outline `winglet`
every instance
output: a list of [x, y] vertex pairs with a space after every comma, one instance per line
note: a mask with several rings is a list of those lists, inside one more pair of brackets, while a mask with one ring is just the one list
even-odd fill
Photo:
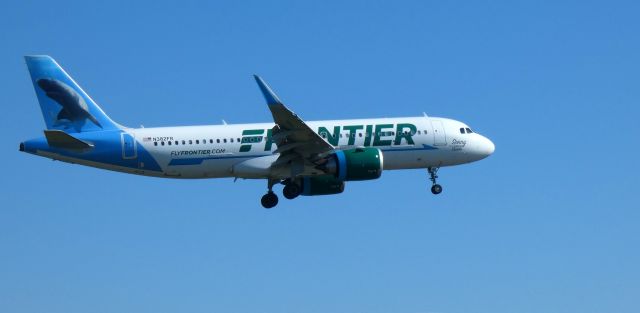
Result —
[[262, 93], [266, 100], [268, 105], [271, 105], [282, 104], [282, 103], [278, 97], [264, 81], [258, 75], [254, 75], [254, 77]]

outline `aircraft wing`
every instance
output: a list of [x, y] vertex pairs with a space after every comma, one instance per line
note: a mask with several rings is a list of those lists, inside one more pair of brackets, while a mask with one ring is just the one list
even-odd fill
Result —
[[[334, 150], [334, 147], [306, 124], [300, 117], [285, 106], [282, 102], [266, 83], [259, 76], [254, 75], [255, 80], [264, 96], [272, 115], [276, 125], [272, 131], [272, 139], [278, 148], [275, 152], [281, 154], [275, 165], [290, 162], [303, 161], [305, 166], [309, 166], [308, 162], [314, 162], [324, 155]], [[294, 170], [293, 176], [302, 172], [302, 169], [298, 170]]]

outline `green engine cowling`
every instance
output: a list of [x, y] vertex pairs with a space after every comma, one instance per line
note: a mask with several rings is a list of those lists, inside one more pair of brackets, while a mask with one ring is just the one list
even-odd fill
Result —
[[383, 155], [380, 149], [374, 148], [357, 148], [348, 150], [340, 150], [331, 155], [326, 166], [326, 172], [334, 175], [339, 181], [352, 181], [378, 179], [381, 176], [383, 168]]
[[332, 175], [323, 175], [319, 176], [314, 176], [304, 177], [300, 179], [301, 195], [308, 196], [321, 195], [325, 195], [338, 194], [343, 192], [345, 185], [344, 181], [340, 181]]

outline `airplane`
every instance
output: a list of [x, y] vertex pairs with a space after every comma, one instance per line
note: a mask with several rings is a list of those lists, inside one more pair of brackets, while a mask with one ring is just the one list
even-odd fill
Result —
[[490, 139], [475, 132], [465, 123], [451, 119], [427, 116], [341, 120], [305, 121], [286, 106], [261, 77], [253, 75], [273, 117], [273, 122], [263, 123], [172, 127], [130, 128], [114, 122], [53, 58], [45, 55], [32, 55], [25, 58], [46, 125], [44, 136], [22, 142], [19, 146], [20, 151], [60, 161], [120, 172], [154, 177], [187, 179], [208, 178], [263, 179], [267, 180], [267, 193], [262, 196], [261, 203], [264, 208], [274, 208], [278, 203], [278, 197], [273, 190], [274, 185], [283, 184], [283, 197], [291, 200], [299, 196], [313, 196], [339, 194], [345, 190], [345, 182], [379, 179], [384, 170], [427, 169], [431, 183], [431, 192], [436, 195], [442, 193], [442, 186], [437, 183], [439, 168], [469, 163], [483, 159], [494, 153], [495, 146]]

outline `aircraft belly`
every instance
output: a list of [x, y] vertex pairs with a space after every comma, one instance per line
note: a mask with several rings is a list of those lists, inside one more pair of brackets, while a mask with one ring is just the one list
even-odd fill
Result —
[[119, 172], [140, 175], [144, 176], [163, 177], [162, 172], [144, 169], [133, 168], [109, 163], [98, 162], [80, 158], [71, 157], [56, 153], [45, 151], [37, 151], [37, 155], [64, 162], [102, 169]]

